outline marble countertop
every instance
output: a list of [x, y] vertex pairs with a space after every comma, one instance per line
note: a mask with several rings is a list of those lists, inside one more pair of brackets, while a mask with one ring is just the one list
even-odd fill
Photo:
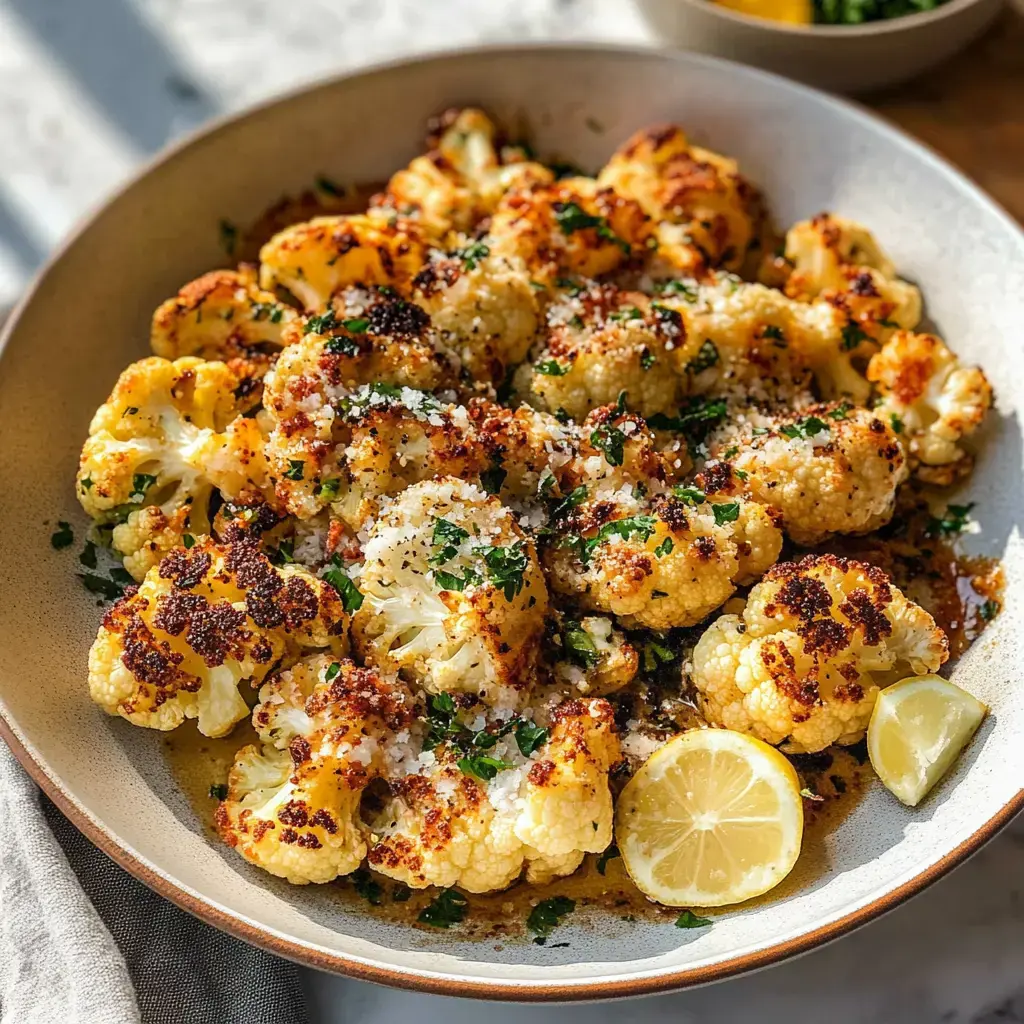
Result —
[[[205, 120], [327, 73], [396, 55], [483, 41], [544, 38], [658, 42], [631, 0], [219, 0], [0, 0], [0, 308], [13, 301], [52, 246], [150, 153]], [[571, 1007], [502, 1007], [387, 990], [305, 971], [313, 1020], [320, 1024], [389, 1024], [398, 1019], [474, 1024], [484, 1011], [492, 1024], [608, 1024], [756, 1020], [760, 1024], [828, 1020], [833, 1024], [950, 1024], [1024, 1021], [1024, 824], [1021, 819], [961, 869], [883, 919], [802, 959], [744, 978], [689, 993], [611, 1004]], [[949, 152], [1019, 215], [1024, 214], [1020, 156], [1024, 135], [1024, 23], [1017, 21], [959, 61], [951, 73], [881, 98], [877, 108]], [[1000, 76], [1003, 88], [979, 107], [981, 66]], [[973, 101], [940, 105], [959, 75]]]

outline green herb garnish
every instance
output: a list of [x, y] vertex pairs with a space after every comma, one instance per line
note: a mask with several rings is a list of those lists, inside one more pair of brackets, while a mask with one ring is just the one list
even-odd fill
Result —
[[601, 424], [590, 434], [590, 441], [591, 445], [603, 452], [609, 464], [613, 466], [622, 466], [624, 457], [624, 448], [627, 438], [624, 432], [613, 426], [606, 424]]
[[418, 916], [418, 921], [423, 924], [445, 929], [464, 920], [468, 911], [468, 901], [465, 896], [454, 889], [450, 888], [442, 891]]
[[52, 534], [50, 539], [53, 549], [60, 550], [69, 547], [74, 541], [74, 535], [69, 523], [64, 521], [58, 521], [57, 525], [58, 529]]
[[740, 505], [737, 501], [727, 503], [715, 503], [711, 505], [716, 525], [723, 525], [727, 523], [736, 521], [739, 517]]
[[331, 560], [331, 568], [322, 573], [323, 580], [329, 584], [338, 592], [341, 597], [344, 609], [347, 613], [351, 614], [359, 610], [364, 600], [363, 595], [344, 569], [339, 556], [335, 554]]
[[964, 531], [970, 523], [969, 514], [976, 504], [972, 502], [966, 505], [948, 505], [943, 516], [930, 518], [925, 531], [928, 537], [950, 536], [956, 535]]
[[359, 868], [347, 876], [351, 882], [356, 893], [361, 897], [367, 900], [371, 905], [378, 906], [383, 902], [383, 888], [370, 874], [366, 869]]
[[701, 346], [694, 359], [687, 363], [685, 368], [689, 373], [697, 374], [717, 364], [720, 358], [718, 349], [710, 339], [706, 339]]
[[501, 771], [513, 768], [512, 764], [488, 755], [472, 755], [459, 759], [457, 763], [459, 768], [464, 774], [474, 776], [483, 781], [490, 781]]
[[464, 269], [469, 270], [475, 269], [479, 261], [487, 257], [490, 253], [489, 247], [481, 241], [475, 241], [455, 251], [456, 257], [462, 260]]
[[683, 929], [693, 929], [706, 927], [712, 924], [712, 919], [697, 916], [691, 910], [684, 910], [676, 920], [675, 927]]
[[599, 874], [604, 876], [606, 872], [606, 868], [609, 861], [621, 856], [620, 852], [615, 844], [610, 844], [600, 855], [596, 864], [596, 868]]
[[285, 478], [294, 481], [298, 481], [303, 480], [305, 464], [303, 460], [297, 460], [293, 459], [289, 461], [289, 469], [283, 473]]
[[601, 657], [591, 636], [578, 621], [567, 620], [564, 624], [562, 632], [563, 646], [570, 660], [582, 668], [590, 668], [596, 665]]
[[541, 938], [546, 938], [561, 923], [561, 919], [575, 910], [576, 904], [573, 899], [563, 896], [556, 896], [540, 902], [532, 908], [526, 923], [529, 930]]
[[523, 756], [529, 756], [546, 743], [549, 737], [548, 730], [530, 721], [522, 720], [516, 725], [514, 733], [517, 745]]
[[534, 371], [542, 375], [556, 377], [560, 377], [565, 375], [570, 371], [571, 366], [564, 366], [553, 359], [548, 359], [534, 364]]
[[228, 786], [223, 783], [214, 783], [209, 788], [209, 797], [222, 801], [226, 799], [228, 794]]

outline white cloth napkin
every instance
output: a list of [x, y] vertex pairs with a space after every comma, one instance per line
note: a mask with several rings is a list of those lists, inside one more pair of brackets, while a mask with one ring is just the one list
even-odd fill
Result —
[[40, 793], [0, 741], [0, 1024], [306, 1024], [308, 1018], [297, 970], [292, 965], [219, 932], [184, 913], [131, 877], [91, 844]]

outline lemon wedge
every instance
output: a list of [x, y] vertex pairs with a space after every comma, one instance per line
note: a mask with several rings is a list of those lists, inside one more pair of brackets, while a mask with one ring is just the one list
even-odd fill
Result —
[[738, 903], [772, 889], [790, 872], [798, 857], [802, 841], [803, 809], [797, 773], [777, 750], [750, 736], [728, 730], [702, 729], [678, 736], [653, 753], [624, 788], [617, 804], [616, 839], [625, 867], [637, 887], [649, 897], [667, 906], [710, 907]]
[[867, 734], [868, 752], [872, 766], [884, 785], [905, 804], [915, 807], [946, 773], [979, 726], [987, 711], [986, 706], [960, 687], [936, 675], [925, 675], [907, 678], [881, 691], [874, 707]]

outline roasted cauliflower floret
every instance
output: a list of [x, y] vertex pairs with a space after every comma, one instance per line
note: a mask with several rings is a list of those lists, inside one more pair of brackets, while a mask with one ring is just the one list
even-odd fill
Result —
[[520, 363], [527, 355], [538, 330], [538, 302], [536, 293], [521, 262], [513, 258], [490, 255], [490, 247], [485, 239], [466, 242], [449, 255], [435, 251], [413, 283], [413, 298], [430, 316], [441, 343], [457, 360], [468, 380], [501, 384], [508, 368]]
[[358, 581], [365, 600], [353, 623], [353, 635], [363, 658], [385, 670], [397, 670], [430, 693], [462, 691], [476, 694], [489, 705], [515, 706], [529, 688], [547, 606], [546, 587], [533, 545], [522, 533], [512, 512], [480, 489], [450, 476], [409, 487], [389, 503], [372, 527], [364, 549], [365, 562]]
[[851, 744], [863, 737], [879, 689], [907, 675], [934, 672], [948, 657], [946, 637], [926, 611], [909, 601], [879, 568], [825, 554], [774, 566], [751, 592], [742, 615], [722, 615], [703, 635], [694, 650], [692, 678], [708, 723], [755, 735], [792, 752], [816, 752], [834, 743]]
[[875, 325], [913, 329], [921, 319], [922, 307], [920, 292], [916, 287], [898, 278], [893, 264], [866, 228], [852, 221], [823, 212], [811, 220], [798, 223], [786, 233], [785, 258], [794, 266], [784, 289], [791, 297], [806, 301], [820, 296], [844, 309], [862, 326]]
[[690, 145], [681, 127], [661, 124], [637, 132], [618, 149], [598, 176], [599, 184], [613, 188], [618, 194], [636, 200], [657, 225], [657, 262], [668, 264], [675, 272], [696, 273], [713, 266], [738, 271], [747, 252], [758, 241], [763, 213], [760, 195], [740, 174], [735, 160]]
[[250, 269], [212, 271], [183, 286], [176, 296], [164, 302], [154, 313], [151, 334], [151, 347], [156, 355], [172, 360], [184, 356], [196, 356], [206, 360], [218, 360], [230, 363], [235, 359], [252, 369], [248, 375], [262, 376], [283, 344], [282, 331], [297, 318], [296, 312], [272, 294], [257, 287], [255, 272]]
[[652, 306], [647, 296], [606, 286], [595, 285], [585, 288], [579, 286], [556, 295], [547, 311], [548, 328], [545, 345], [534, 358], [531, 366], [523, 365], [516, 379], [517, 389], [533, 403], [553, 412], [560, 409], [581, 421], [593, 407], [614, 403], [623, 390], [629, 395], [630, 407], [646, 417], [674, 410], [682, 393], [679, 379], [672, 371], [674, 349], [683, 347], [686, 335], [680, 314], [656, 303]]
[[371, 213], [355, 215], [320, 217], [290, 226], [270, 239], [260, 250], [260, 283], [267, 291], [282, 286], [300, 301], [308, 313], [322, 310], [338, 290], [355, 285], [396, 287], [402, 293], [422, 266], [425, 256], [425, 242], [417, 226], [406, 219]]
[[647, 506], [621, 492], [617, 501], [601, 500], [583, 503], [566, 518], [555, 541], [545, 553], [550, 582], [555, 590], [575, 597], [583, 606], [612, 613], [628, 626], [642, 626], [658, 630], [696, 624], [721, 605], [734, 593], [737, 583], [748, 582], [765, 571], [777, 559], [783, 538], [767, 511], [756, 503], [743, 501], [710, 502], [695, 488], [678, 488], [678, 495], [660, 495]]
[[708, 494], [743, 494], [775, 511], [786, 534], [799, 544], [815, 545], [833, 534], [864, 534], [879, 528], [891, 520], [899, 487], [909, 474], [902, 442], [889, 423], [870, 410], [835, 404], [810, 406], [802, 417], [789, 416], [770, 430], [763, 430], [723, 449], [730, 456], [723, 461], [709, 461], [698, 481]]
[[560, 626], [561, 652], [554, 669], [557, 680], [584, 695], [604, 696], [617, 691], [629, 684], [636, 675], [639, 665], [639, 652], [627, 639], [624, 633], [614, 627], [612, 619], [602, 616], [588, 616], [579, 620], [565, 619]]
[[249, 862], [294, 884], [325, 883], [357, 869], [368, 851], [359, 812], [360, 797], [367, 784], [381, 773], [384, 745], [413, 721], [412, 699], [406, 688], [350, 661], [317, 654], [276, 675], [262, 687], [252, 721], [262, 743], [241, 748], [229, 773], [227, 796], [218, 807], [216, 819], [220, 836]]
[[131, 592], [108, 610], [89, 655], [89, 682], [92, 699], [111, 714], [117, 714], [136, 725], [163, 730], [173, 729], [187, 718], [197, 718], [200, 732], [208, 736], [222, 736], [249, 712], [237, 688], [246, 679], [256, 686], [279, 659], [294, 656], [303, 649], [327, 648], [338, 654], [345, 652], [347, 619], [340, 597], [334, 588], [294, 565], [285, 572], [274, 568], [260, 550], [257, 538], [236, 529], [224, 546], [202, 538], [190, 550], [175, 549], [150, 571], [136, 593]]
[[240, 416], [235, 391], [240, 379], [226, 364], [185, 357], [172, 361], [154, 356], [131, 365], [122, 373], [109, 399], [97, 410], [90, 427], [90, 435], [82, 450], [76, 490], [83, 509], [99, 522], [120, 524], [114, 528], [113, 545], [126, 559], [126, 567], [138, 579], [187, 533], [209, 532], [207, 505], [215, 487], [229, 500], [261, 493], [267, 486], [264, 440], [255, 421]]
[[489, 249], [493, 255], [519, 261], [526, 267], [530, 279], [542, 285], [552, 286], [561, 278], [574, 275], [592, 278], [611, 273], [632, 257], [644, 254], [652, 237], [650, 222], [638, 204], [587, 178], [571, 178], [544, 185], [538, 185], [512, 190], [503, 197], [495, 209], [487, 236]]
[[600, 852], [611, 842], [612, 802], [607, 773], [621, 757], [611, 706], [604, 700], [573, 700], [554, 709], [548, 741], [528, 758], [507, 750], [505, 741], [492, 748], [504, 766], [488, 783], [464, 773], [442, 755], [437, 765], [423, 773], [397, 779], [391, 783], [391, 798], [372, 821], [374, 840], [367, 857], [375, 870], [415, 887], [457, 885], [473, 893], [504, 889], [526, 868], [527, 880], [540, 883], [576, 870], [586, 852]]
[[415, 158], [410, 165], [393, 175], [383, 193], [373, 199], [379, 209], [394, 211], [416, 220], [436, 239], [443, 239], [452, 230], [463, 232], [471, 231], [480, 220], [491, 213], [500, 198], [509, 188], [550, 182], [554, 175], [540, 164], [520, 159], [510, 160], [511, 152], [499, 151], [494, 123], [480, 109], [448, 110], [433, 123], [427, 140], [428, 152]]
[[982, 370], [976, 367], [963, 367], [955, 355], [936, 336], [901, 331], [894, 334], [868, 366], [868, 377], [876, 386], [882, 398], [874, 412], [898, 430], [908, 443], [915, 476], [927, 483], [941, 486], [950, 485], [970, 471], [974, 458], [960, 447], [961, 440], [978, 429], [992, 403], [992, 389]]

